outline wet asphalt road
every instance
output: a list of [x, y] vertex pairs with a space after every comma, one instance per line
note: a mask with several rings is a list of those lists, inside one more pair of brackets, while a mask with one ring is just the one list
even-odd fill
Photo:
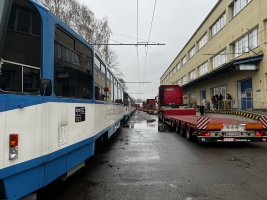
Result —
[[157, 115], [150, 115], [141, 111], [137, 111], [129, 121], [129, 127], [121, 127], [118, 132], [87, 161], [85, 167], [59, 186], [54, 184], [50, 185], [51, 190], [56, 190], [56, 193], [46, 193], [46, 197], [38, 198], [39, 199], [72, 200], [100, 200], [104, 199], [125, 200], [149, 199], [164, 200], [196, 200], [238, 199], [253, 200], [267, 199], [267, 143], [205, 143], [190, 142], [175, 132], [157, 132], [157, 121], [153, 122], [153, 119], [157, 120]]

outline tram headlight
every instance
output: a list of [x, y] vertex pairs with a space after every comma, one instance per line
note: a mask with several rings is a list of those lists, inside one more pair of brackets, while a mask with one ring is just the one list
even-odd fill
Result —
[[9, 150], [9, 160], [13, 160], [18, 158], [18, 147], [10, 147]]

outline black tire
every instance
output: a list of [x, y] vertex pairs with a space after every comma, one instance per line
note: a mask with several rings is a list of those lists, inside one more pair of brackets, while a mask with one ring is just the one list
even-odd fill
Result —
[[172, 122], [171, 125], [171, 126], [174, 131], [175, 127], [175, 122]]
[[176, 133], [179, 133], [179, 126], [177, 125], [176, 124], [175, 129]]
[[192, 133], [187, 127], [186, 132], [186, 138], [188, 141], [192, 141], [192, 136], [193, 138]]
[[163, 113], [161, 112], [159, 112], [158, 118], [159, 116], [159, 121], [161, 121], [162, 123], [163, 119]]
[[183, 138], [185, 135], [185, 129], [184, 128], [180, 126], [179, 130], [180, 132], [180, 134]]

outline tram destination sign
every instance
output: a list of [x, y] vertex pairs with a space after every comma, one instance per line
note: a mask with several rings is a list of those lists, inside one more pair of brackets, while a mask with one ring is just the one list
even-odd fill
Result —
[[85, 121], [85, 107], [75, 107], [75, 122], [80, 122]]

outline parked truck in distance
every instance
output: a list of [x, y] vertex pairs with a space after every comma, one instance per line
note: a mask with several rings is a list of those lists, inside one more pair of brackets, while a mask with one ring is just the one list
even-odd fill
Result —
[[145, 112], [146, 112], [146, 102], [143, 102], [142, 107], [142, 111]]
[[136, 103], [136, 110], [137, 110], [141, 111], [142, 109], [141, 104], [140, 103]]
[[172, 108], [186, 107], [185, 103], [184, 105], [183, 102], [183, 93], [182, 88], [178, 85], [161, 85], [160, 87], [159, 85], [157, 100], [158, 105], [158, 109], [159, 121], [161, 121], [163, 120], [164, 112], [165, 109]]
[[252, 122], [250, 121], [236, 120], [223, 118], [202, 116], [196, 116], [196, 110], [192, 108], [186, 108], [183, 103], [182, 92], [182, 88], [178, 85], [161, 85], [159, 88], [159, 93], [158, 97], [159, 105], [159, 131], [164, 130], [164, 124], [168, 124], [174, 130], [182, 136], [186, 136], [187, 140], [192, 140], [195, 136], [198, 142], [267, 142], [267, 117], [265, 116], [260, 117], [260, 120]]
[[147, 99], [146, 102], [146, 112], [150, 114], [157, 114], [156, 105], [156, 100], [154, 99]]

